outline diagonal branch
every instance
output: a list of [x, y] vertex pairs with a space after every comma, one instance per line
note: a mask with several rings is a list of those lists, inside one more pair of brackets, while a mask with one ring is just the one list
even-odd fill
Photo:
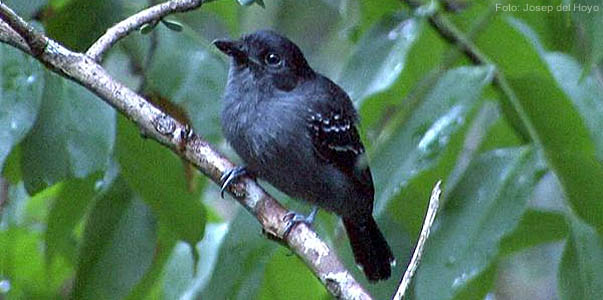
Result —
[[137, 13], [121, 21], [107, 30], [105, 34], [98, 39], [87, 51], [86, 53], [89, 57], [98, 62], [101, 62], [103, 54], [122, 38], [123, 38], [133, 31], [137, 30], [143, 25], [151, 22], [155, 22], [172, 13], [189, 11], [200, 7], [204, 1], [202, 0], [173, 0], [158, 4]]
[[[232, 163], [217, 152], [203, 139], [190, 131], [189, 127], [183, 124], [156, 108], [139, 95], [109, 75], [104, 68], [88, 55], [71, 51], [55, 41], [37, 32], [7, 7], [0, 3], [0, 37], [6, 37], [10, 41], [24, 40], [26, 44], [18, 48], [33, 56], [53, 71], [85, 87], [123, 114], [137, 125], [145, 136], [154, 139], [194, 165], [204, 174], [216, 183], [220, 183], [220, 177], [225, 171], [235, 167]], [[256, 217], [267, 234], [280, 240], [301, 258], [334, 297], [346, 299], [371, 299], [369, 295], [350, 274], [337, 256], [317, 235], [313, 230], [303, 223], [296, 226], [283, 241], [283, 236], [286, 226], [285, 217], [288, 211], [268, 194], [253, 180], [246, 178], [231, 186], [228, 191], [251, 213]], [[168, 3], [189, 3], [183, 0], [175, 0]], [[99, 48], [104, 49], [111, 46], [111, 42]], [[40, 40], [44, 46], [39, 48]], [[33, 50], [27, 52], [26, 46]], [[5, 30], [8, 26], [13, 30]]]
[[395, 300], [405, 299], [407, 291], [413, 276], [418, 267], [424, 251], [424, 247], [429, 235], [438, 210], [441, 193], [440, 185], [442, 184], [440, 179], [433, 188], [428, 207], [421, 232], [410, 262], [401, 280], [401, 282], [393, 298]]
[[[30, 54], [35, 57], [41, 54], [44, 49], [46, 41], [45, 37], [38, 34], [34, 28], [26, 23], [22, 18], [17, 15], [8, 7], [0, 1], [0, 17], [5, 23], [0, 28], [10, 28], [18, 34], [18, 38], [13, 36], [15, 42], [21, 39], [25, 41], [29, 48], [28, 54]], [[2, 35], [7, 35], [4, 32]]]
[[[31, 50], [27, 42], [16, 32], [6, 23], [0, 19], [0, 41], [7, 44], [19, 49], [24, 52], [31, 55]], [[0, 6], [4, 6], [1, 2]]]

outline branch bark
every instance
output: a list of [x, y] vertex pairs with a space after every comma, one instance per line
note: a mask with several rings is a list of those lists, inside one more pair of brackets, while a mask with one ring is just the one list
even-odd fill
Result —
[[426, 213], [422, 229], [410, 262], [401, 280], [401, 282], [393, 298], [395, 300], [405, 299], [406, 294], [412, 278], [417, 269], [423, 254], [424, 247], [427, 240], [436, 215], [439, 208], [439, 204], [441, 193], [440, 184], [441, 186], [441, 180], [439, 180], [432, 190], [427, 212]]
[[200, 7], [204, 1], [202, 0], [173, 0], [158, 4], [137, 13], [121, 21], [107, 30], [105, 34], [98, 39], [87, 51], [86, 53], [89, 57], [98, 62], [101, 62], [103, 54], [122, 38], [126, 36], [133, 31], [138, 29], [143, 25], [147, 23], [159, 21], [162, 18], [172, 13], [189, 11]]
[[[53, 71], [85, 87], [116, 109], [137, 125], [146, 137], [154, 139], [194, 165], [214, 182], [220, 185], [220, 177], [226, 171], [234, 167], [232, 163], [213, 149], [207, 142], [191, 131], [187, 125], [183, 124], [156, 108], [139, 95], [109, 75], [104, 68], [97, 63], [103, 53], [120, 39], [144, 23], [162, 18], [170, 13], [190, 10], [199, 7], [203, 1], [173, 0], [149, 8], [115, 25], [86, 52], [90, 55], [71, 51], [55, 41], [38, 32], [18, 16], [8, 7], [0, 2], [0, 36], [1, 40], [33, 56]], [[237, 201], [256, 217], [267, 234], [280, 240], [301, 258], [334, 297], [345, 299], [372, 299], [369, 295], [344, 266], [336, 254], [317, 235], [313, 230], [303, 223], [298, 224], [284, 240], [283, 236], [286, 225], [285, 218], [287, 210], [268, 194], [255, 182], [255, 181], [245, 178], [230, 186], [229, 191]]]
[[6, 10], [11, 10], [6, 5], [0, 2], [0, 42], [2, 42], [12, 46], [32, 56], [32, 52], [29, 46], [27, 41], [17, 32], [3, 19], [8, 17], [4, 15], [7, 14]]

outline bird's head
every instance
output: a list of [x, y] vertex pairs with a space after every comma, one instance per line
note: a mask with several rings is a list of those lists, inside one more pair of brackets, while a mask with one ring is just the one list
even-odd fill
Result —
[[262, 30], [242, 36], [239, 40], [219, 39], [212, 43], [222, 52], [232, 57], [233, 67], [239, 70], [249, 69], [257, 79], [269, 79], [280, 89], [285, 90], [289, 90], [295, 87], [300, 80], [312, 77], [314, 73], [307, 62], [298, 46], [288, 39], [270, 30]]

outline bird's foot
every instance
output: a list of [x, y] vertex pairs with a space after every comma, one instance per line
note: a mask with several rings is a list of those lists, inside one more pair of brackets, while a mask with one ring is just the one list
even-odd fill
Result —
[[231, 169], [227, 171], [221, 176], [220, 180], [222, 184], [221, 189], [221, 197], [224, 198], [224, 193], [229, 186], [230, 185], [237, 179], [242, 176], [247, 175], [248, 175], [248, 172], [245, 166], [238, 166], [236, 167]]
[[301, 214], [291, 211], [286, 214], [283, 219], [288, 221], [283, 234], [283, 239], [286, 239], [289, 234], [295, 226], [299, 223], [304, 223], [311, 227], [313, 222], [318, 211], [318, 207], [314, 206], [312, 210], [308, 216], [305, 216]]

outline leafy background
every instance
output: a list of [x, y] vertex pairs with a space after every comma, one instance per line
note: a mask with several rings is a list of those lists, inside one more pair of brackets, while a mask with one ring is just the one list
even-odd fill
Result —
[[[227, 74], [227, 59], [210, 45], [213, 38], [239, 35], [262, 28], [274, 28], [299, 44], [313, 68], [336, 80], [351, 95], [362, 117], [363, 138], [369, 151], [376, 188], [375, 214], [399, 262], [390, 281], [369, 285], [355, 268], [346, 237], [337, 218], [321, 211], [315, 227], [377, 300], [392, 296], [416, 240], [431, 189], [437, 179], [444, 179], [444, 200], [412, 289], [412, 299], [603, 299], [603, 53], [603, 0], [541, 0], [416, 2], [416, 10], [399, 1], [339, 0], [263, 1], [264, 9], [252, 1], [219, 1], [206, 3], [200, 10], [166, 18], [183, 24], [179, 33], [159, 23], [147, 34], [133, 33], [111, 50], [104, 64], [111, 74], [194, 128], [229, 157], [236, 158], [220, 134], [218, 112]], [[262, 236], [258, 223], [230, 199], [220, 200], [217, 187], [185, 165], [170, 151], [140, 136], [137, 128], [90, 92], [45, 70], [39, 63], [7, 45], [0, 45], [0, 298], [163, 299], [291, 299], [330, 298], [326, 291], [297, 257]], [[11, 0], [4, 3], [54, 38], [76, 50], [84, 50], [112, 24], [153, 3], [140, 0]], [[429, 18], [435, 13], [448, 19], [447, 27], [470, 39], [486, 61], [476, 66], [438, 32]], [[310, 209], [271, 189], [287, 206], [303, 212]], [[524, 11], [526, 5], [553, 5], [552, 13]], [[576, 10], [577, 5], [591, 5], [591, 12]], [[557, 5], [569, 5], [571, 11], [556, 11]], [[519, 7], [515, 12], [503, 11], [502, 6]]]

